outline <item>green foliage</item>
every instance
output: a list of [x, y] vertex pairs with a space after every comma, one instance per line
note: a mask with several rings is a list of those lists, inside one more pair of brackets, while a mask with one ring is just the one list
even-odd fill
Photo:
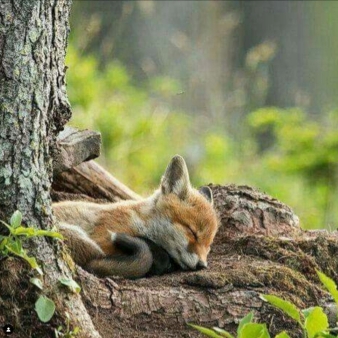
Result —
[[336, 283], [330, 278], [323, 273], [319, 271], [317, 271], [317, 274], [321, 282], [329, 292], [337, 305], [338, 307], [338, 293]]
[[[265, 295], [260, 297], [261, 298], [281, 310], [297, 322], [301, 327], [303, 331], [303, 336], [306, 338], [326, 337], [328, 338], [333, 337], [330, 333], [329, 324], [327, 316], [324, 312], [322, 308], [317, 306], [305, 309], [301, 311], [293, 304], [278, 297], [269, 295]], [[317, 271], [318, 276], [322, 283], [328, 290], [337, 304], [337, 288], [335, 282], [320, 271]]]
[[290, 336], [284, 331], [282, 331], [282, 332], [276, 335], [275, 338], [290, 338]]
[[[319, 121], [311, 120], [305, 112], [297, 108], [291, 109], [281, 109], [273, 107], [260, 109], [248, 115], [248, 123], [254, 134], [254, 139], [261, 139], [260, 143], [264, 145], [265, 151], [256, 152], [266, 170], [279, 176], [280, 183], [284, 185], [284, 190], [276, 180], [275, 187], [278, 194], [282, 193], [284, 200], [295, 207], [296, 211], [300, 210], [299, 215], [306, 228], [330, 227], [330, 223], [334, 223], [338, 216], [337, 209], [338, 205], [334, 197], [337, 189], [338, 157], [338, 135], [336, 131], [338, 119], [338, 110], [325, 115], [325, 119]], [[288, 177], [293, 181], [293, 185], [288, 185]], [[270, 144], [266, 144], [266, 140], [270, 140]]]
[[52, 317], [55, 311], [55, 305], [53, 301], [47, 297], [41, 295], [38, 299], [35, 304], [35, 310], [37, 313], [38, 317], [41, 321], [45, 323], [49, 321]]
[[[293, 303], [284, 300], [279, 297], [271, 295], [261, 295], [261, 299], [269, 303], [283, 312], [298, 323], [302, 329], [304, 338], [334, 338], [330, 331], [328, 319], [322, 308], [318, 306], [309, 308], [302, 310], [298, 309]], [[240, 321], [237, 330], [237, 338], [269, 338], [270, 336], [265, 324], [253, 323], [253, 313], [251, 312]], [[209, 337], [220, 338], [224, 337], [231, 338], [235, 337], [228, 332], [218, 328], [208, 329], [200, 326], [189, 324], [192, 327]], [[321, 272], [317, 271], [318, 276], [322, 283], [326, 287], [337, 304], [338, 306], [338, 294], [337, 287], [334, 281]], [[275, 338], [290, 338], [287, 332], [283, 331], [275, 336]]]
[[281, 310], [294, 320], [301, 325], [302, 325], [301, 319], [300, 316], [300, 311], [295, 305], [290, 302], [284, 300], [279, 297], [271, 295], [264, 295], [260, 297], [265, 301], [269, 302], [272, 305]]
[[37, 278], [33, 277], [35, 278], [30, 278], [30, 282], [41, 290], [43, 290], [43, 284], [41, 280]]
[[73, 279], [65, 278], [59, 278], [60, 283], [68, 287], [72, 292], [76, 293], [80, 293], [81, 289], [81, 288]]
[[334, 180], [334, 173], [338, 167], [338, 135], [336, 131], [338, 112], [333, 112], [327, 116], [327, 120], [322, 123], [317, 122], [309, 119], [303, 111], [299, 109], [294, 109], [262, 108], [250, 114], [248, 118], [249, 124], [258, 132], [270, 131], [276, 140], [269, 146], [270, 151], [266, 157], [271, 168], [284, 172], [297, 173], [303, 174], [310, 182], [318, 182], [318, 180]]
[[66, 327], [64, 331], [64, 328], [61, 326], [54, 330], [55, 336], [55, 338], [73, 338], [77, 336], [80, 331], [80, 329], [79, 327], [75, 327], [72, 331], [70, 328], [70, 318], [68, 313], [66, 311], [65, 315], [67, 319], [66, 320]]
[[[116, 176], [133, 187], [144, 189], [152, 188], [158, 184], [163, 171], [170, 158], [176, 153], [184, 154], [191, 137], [189, 126], [192, 122], [190, 117], [177, 111], [168, 109], [168, 98], [174, 97], [180, 89], [178, 83], [168, 78], [154, 78], [146, 84], [147, 90], [138, 88], [132, 84], [132, 80], [124, 67], [118, 62], [111, 62], [104, 71], [99, 70], [96, 60], [89, 56], [81, 56], [70, 46], [67, 56], [67, 63], [70, 68], [67, 78], [69, 95], [74, 110], [72, 125], [77, 127], [98, 130], [102, 133], [103, 145], [103, 153], [100, 160], [104, 162], [106, 167], [111, 168]], [[153, 93], [153, 98], [147, 95], [148, 90]]]
[[6, 256], [10, 254], [20, 257], [26, 261], [30, 265], [32, 269], [35, 269], [41, 276], [43, 273], [35, 258], [28, 255], [26, 250], [22, 246], [23, 242], [28, 239], [33, 237], [46, 236], [54, 238], [63, 239], [62, 235], [58, 232], [38, 229], [32, 226], [30, 227], [25, 227], [21, 225], [22, 219], [22, 215], [20, 211], [15, 211], [10, 220], [10, 224], [0, 221], [4, 225], [9, 229], [9, 235], [7, 236], [0, 235], [0, 252], [2, 256]]
[[[243, 318], [240, 322], [237, 331], [237, 338], [270, 338], [267, 328], [265, 324], [259, 324], [253, 322], [253, 312], [251, 312]], [[234, 338], [234, 336], [228, 332], [222, 329], [218, 328], [213, 328], [213, 330], [192, 324], [188, 324], [192, 327], [209, 337], [216, 338]]]

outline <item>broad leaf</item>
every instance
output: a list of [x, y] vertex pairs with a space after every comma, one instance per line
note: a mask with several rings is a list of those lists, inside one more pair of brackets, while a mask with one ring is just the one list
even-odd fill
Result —
[[239, 336], [242, 329], [245, 324], [250, 323], [252, 322], [254, 314], [252, 313], [254, 312], [251, 312], [249, 313], [244, 317], [240, 320], [237, 330], [237, 335]]
[[35, 305], [35, 310], [40, 320], [41, 321], [45, 323], [49, 321], [52, 317], [55, 311], [55, 305], [53, 301], [47, 297], [45, 296], [40, 296], [36, 302]]
[[308, 334], [308, 338], [314, 338], [317, 333], [327, 330], [329, 326], [328, 321], [328, 319], [326, 315], [321, 307], [314, 307], [307, 317], [305, 321], [305, 328]]
[[30, 282], [34, 285], [38, 287], [38, 288], [42, 290], [43, 288], [43, 284], [41, 280], [37, 278], [30, 278]]
[[330, 293], [337, 305], [338, 305], [338, 294], [337, 287], [334, 281], [323, 273], [317, 270], [316, 271], [318, 276], [323, 285], [325, 286]]
[[261, 299], [268, 302], [272, 305], [283, 311], [286, 314], [296, 321], [301, 325], [302, 325], [300, 315], [300, 311], [293, 303], [284, 300], [279, 297], [271, 295], [261, 295]]
[[270, 338], [267, 328], [265, 324], [250, 323], [246, 323], [241, 330], [240, 335], [237, 337], [240, 338]]
[[18, 211], [15, 211], [11, 217], [10, 222], [10, 224], [14, 229], [20, 226], [22, 222], [22, 216], [21, 212], [17, 210]]
[[79, 293], [81, 291], [81, 287], [72, 279], [63, 278], [59, 278], [60, 283], [67, 286], [71, 291], [75, 293]]
[[313, 311], [314, 307], [311, 307], [301, 310], [302, 314], [303, 314], [305, 319], [309, 316], [312, 311]]

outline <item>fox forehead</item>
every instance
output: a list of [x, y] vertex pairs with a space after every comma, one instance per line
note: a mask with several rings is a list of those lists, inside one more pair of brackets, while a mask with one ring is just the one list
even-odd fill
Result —
[[196, 190], [192, 190], [187, 201], [183, 201], [171, 194], [163, 197], [159, 205], [160, 210], [166, 213], [173, 223], [177, 223], [185, 227], [189, 227], [197, 235], [199, 240], [203, 241], [205, 245], [210, 245], [217, 230], [218, 224], [217, 216], [212, 205]]

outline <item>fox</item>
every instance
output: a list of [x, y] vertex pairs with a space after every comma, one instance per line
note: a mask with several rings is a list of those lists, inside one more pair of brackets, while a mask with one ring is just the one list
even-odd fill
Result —
[[[206, 186], [198, 190], [192, 187], [187, 166], [182, 156], [176, 155], [170, 161], [162, 177], [159, 188], [150, 196], [136, 201], [132, 200], [103, 204], [79, 201], [67, 201], [52, 203], [53, 212], [59, 224], [59, 228], [64, 237], [74, 262], [90, 272], [100, 277], [117, 276], [128, 278], [140, 278], [146, 276], [155, 264], [161, 272], [165, 271], [170, 264], [171, 259], [181, 270], [195, 270], [207, 267], [207, 257], [218, 228], [218, 218], [213, 205], [213, 198], [211, 189]], [[166, 266], [161, 268], [161, 259]]]

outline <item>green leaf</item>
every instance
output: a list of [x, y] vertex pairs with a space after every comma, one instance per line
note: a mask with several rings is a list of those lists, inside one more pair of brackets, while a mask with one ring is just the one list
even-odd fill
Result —
[[275, 338], [290, 338], [290, 336], [284, 331], [282, 331], [282, 332], [276, 335]]
[[3, 255], [6, 254], [2, 251], [4, 251], [5, 247], [8, 243], [9, 238], [6, 236], [0, 236], [0, 250]]
[[323, 285], [325, 286], [330, 293], [334, 300], [337, 305], [338, 305], [338, 294], [337, 287], [334, 281], [323, 273], [317, 270], [316, 271], [318, 276]]
[[79, 293], [81, 291], [81, 287], [72, 279], [63, 278], [59, 278], [60, 283], [67, 286], [71, 291], [75, 293]]
[[317, 333], [315, 336], [315, 338], [337, 338], [337, 336], [330, 334], [326, 332], [319, 332], [321, 333]]
[[30, 278], [30, 282], [34, 285], [38, 287], [39, 289], [43, 290], [43, 284], [41, 280], [37, 278]]
[[217, 327], [213, 327], [213, 330], [220, 334], [223, 337], [229, 338], [233, 338], [235, 337], [228, 332], [224, 330]]
[[30, 257], [27, 254], [20, 256], [27, 261], [33, 269], [37, 270], [37, 272], [41, 275], [43, 275], [43, 273], [35, 258], [36, 257]]
[[11, 217], [10, 222], [10, 224], [14, 229], [20, 226], [22, 222], [22, 216], [21, 212], [17, 210], [18, 211], [15, 211]]
[[265, 324], [249, 323], [248, 323], [244, 325], [238, 338], [270, 338], [270, 336], [267, 329]]
[[268, 302], [272, 305], [281, 310], [290, 317], [296, 321], [302, 326], [302, 324], [300, 316], [300, 311], [293, 303], [284, 300], [279, 297], [271, 295], [260, 295], [261, 299]]
[[244, 317], [240, 320], [237, 330], [237, 335], [239, 336], [242, 329], [245, 324], [250, 323], [252, 322], [254, 314], [252, 313], [254, 312], [251, 312], [249, 313]]
[[12, 234], [16, 236], [23, 235], [30, 237], [35, 236], [35, 229], [30, 227], [26, 227], [20, 226], [18, 227], [12, 231]]
[[210, 337], [215, 338], [223, 338], [223, 337], [219, 335], [214, 331], [210, 329], [196, 325], [187, 323], [189, 324], [188, 325], [194, 328], [200, 332]]
[[314, 307], [307, 317], [305, 321], [305, 328], [308, 334], [308, 338], [314, 338], [317, 333], [327, 330], [329, 326], [328, 321], [328, 319], [326, 315], [321, 307]]
[[47, 297], [41, 295], [38, 299], [35, 304], [35, 310], [40, 320], [41, 321], [45, 323], [49, 321], [52, 317], [55, 311], [55, 305], [53, 301]]
[[61, 239], [62, 240], [63, 238], [62, 234], [58, 232], [54, 231], [44, 230], [36, 230], [36, 236], [45, 236], [55, 238]]
[[18, 240], [14, 240], [12, 239], [8, 245], [14, 254], [15, 253], [17, 255], [21, 255], [26, 252], [23, 250], [21, 242]]
[[301, 310], [302, 314], [303, 314], [305, 319], [309, 316], [312, 311], [313, 311], [314, 307], [311, 307]]

